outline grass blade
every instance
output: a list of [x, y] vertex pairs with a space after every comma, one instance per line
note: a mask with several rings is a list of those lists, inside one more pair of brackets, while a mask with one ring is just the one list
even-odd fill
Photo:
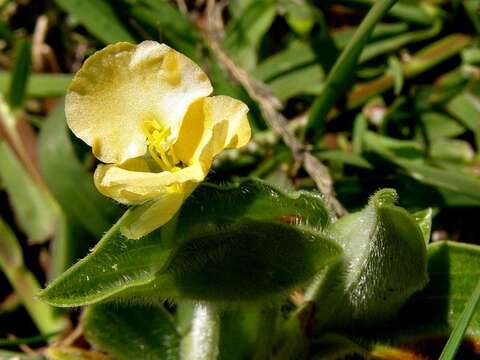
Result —
[[439, 360], [450, 360], [454, 359], [459, 346], [463, 339], [465, 333], [471, 320], [480, 301], [480, 280], [479, 280], [474, 291], [471, 296], [466, 305], [465, 308], [455, 326], [443, 350]]
[[17, 47], [15, 55], [15, 63], [9, 85], [7, 101], [11, 108], [14, 109], [21, 107], [25, 96], [30, 73], [31, 71], [31, 46], [29, 41], [25, 40], [21, 40]]
[[333, 67], [326, 81], [325, 88], [312, 106], [306, 129], [306, 136], [313, 143], [320, 133], [321, 134], [325, 120], [329, 111], [335, 103], [338, 98], [342, 95], [348, 86], [351, 78], [355, 72], [357, 62], [375, 26], [392, 6], [395, 4], [396, 0], [383, 0], [376, 2], [364, 19], [353, 37]]
[[[49, 334], [61, 330], [62, 324], [53, 312], [53, 308], [37, 299], [36, 295], [40, 290], [40, 286], [37, 280], [31, 272], [26, 268], [21, 247], [16, 237], [13, 232], [4, 221], [0, 217], [0, 270], [3, 272], [39, 330], [43, 334]], [[5, 345], [1, 340], [0, 345]]]
[[69, 14], [73, 16], [93, 35], [106, 44], [124, 41], [135, 42], [135, 40], [124, 25], [117, 16], [112, 6], [105, 0], [85, 0], [81, 1], [75, 0], [54, 0], [60, 7]]

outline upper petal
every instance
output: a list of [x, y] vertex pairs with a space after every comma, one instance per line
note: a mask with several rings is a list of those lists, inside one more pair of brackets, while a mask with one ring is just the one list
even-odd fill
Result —
[[66, 99], [65, 111], [68, 125], [75, 134], [91, 146], [96, 157], [105, 163], [121, 163], [128, 159], [141, 156], [146, 152], [145, 135], [142, 130], [142, 124], [147, 120], [157, 120], [159, 124], [170, 127], [172, 142], [176, 139], [183, 119], [190, 105], [198, 99], [209, 95], [213, 91], [208, 77], [194, 62], [166, 45], [151, 41], [145, 41], [136, 46], [128, 43], [119, 43], [110, 45], [91, 56], [84, 64], [71, 83]]
[[191, 164], [201, 160], [205, 167], [210, 167], [213, 157], [226, 148], [238, 148], [246, 144], [250, 140], [251, 132], [247, 116], [248, 108], [244, 103], [228, 96], [214, 96], [200, 99], [190, 106], [181, 127], [179, 136], [174, 148], [177, 157], [185, 163]]

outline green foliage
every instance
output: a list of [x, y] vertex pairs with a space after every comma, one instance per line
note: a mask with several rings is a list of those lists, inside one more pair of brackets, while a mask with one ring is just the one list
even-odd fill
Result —
[[[289, 224], [304, 224], [319, 230], [326, 226], [330, 220], [320, 195], [305, 192], [283, 193], [261, 182], [250, 180], [236, 186], [224, 188], [206, 184], [199, 187], [185, 203], [177, 217], [164, 227], [138, 240], [127, 239], [120, 234], [121, 226], [130, 221], [129, 216], [135, 216], [135, 209], [128, 211], [107, 233], [89, 255], [52, 283], [40, 296], [44, 301], [59, 306], [78, 306], [104, 300], [114, 295], [124, 298], [179, 298], [250, 301], [282, 293], [305, 282], [339, 254], [340, 250], [330, 239], [309, 228]], [[223, 288], [221, 292], [214, 290], [219, 287]], [[211, 283], [212, 276], [218, 280]]]
[[[73, 77], [69, 74], [42, 74], [34, 73], [29, 76], [26, 86], [26, 96], [39, 98], [63, 96], [65, 94], [69, 84]], [[0, 92], [7, 92], [9, 82], [14, 81], [9, 79], [11, 77], [9, 73], [4, 71], [0, 71]]]
[[9, 196], [9, 198], [15, 210], [18, 223], [21, 228], [32, 242], [41, 242], [46, 240], [49, 236], [53, 234], [58, 223], [58, 209], [53, 199], [44, 185], [32, 179], [31, 176], [22, 165], [20, 161], [5, 142], [0, 140], [0, 178]]
[[[142, 305], [98, 304], [88, 308], [83, 319], [86, 339], [97, 348], [110, 354], [119, 360], [139, 358], [146, 359], [164, 359], [173, 360], [179, 358], [180, 336], [170, 315], [161, 305]], [[116, 329], [113, 333], [110, 329]]]
[[[443, 344], [439, 339], [452, 335], [445, 356], [452, 358], [458, 345], [457, 359], [477, 356], [460, 340], [480, 338], [480, 312], [474, 310], [480, 257], [476, 223], [479, 204], [480, 89], [478, 0], [230, 0], [224, 9], [221, 2], [211, 2], [209, 6], [198, 6], [197, 2], [155, 0], [0, 1], [0, 197], [5, 200], [0, 210], [0, 359], [116, 359], [196, 358], [197, 355], [207, 359], [342, 359], [357, 355], [360, 358], [439, 358]], [[63, 98], [80, 64], [103, 45], [119, 41], [135, 42], [151, 39], [164, 42], [197, 62], [207, 72], [217, 95], [228, 95], [246, 102], [253, 132], [250, 144], [239, 150], [225, 151], [216, 160], [208, 180], [215, 184], [238, 182], [238, 177], [261, 178], [287, 191], [281, 191], [259, 180], [244, 180], [236, 186], [201, 184], [184, 204], [174, 220], [139, 240], [130, 240], [121, 235], [123, 227], [134, 226], [150, 203], [129, 208], [116, 224], [121, 209], [99, 194], [91, 180], [95, 164], [75, 137], [69, 135], [63, 114]], [[311, 141], [305, 148], [326, 165], [334, 185], [333, 191], [350, 214], [337, 219], [324, 207], [323, 196], [311, 191], [316, 185], [302, 169], [294, 152], [269, 127], [274, 108], [290, 120], [285, 127], [300, 138], [306, 130]], [[40, 295], [45, 302], [66, 308], [94, 304], [68, 314], [74, 325], [79, 317], [86, 340], [67, 345], [76, 332], [61, 334], [68, 340], [52, 345], [57, 330], [66, 328], [62, 318], [68, 310], [55, 311], [36, 297], [45, 278], [51, 284]], [[213, 21], [221, 18], [225, 24], [215, 22], [215, 35], [233, 64], [218, 55], [206, 29]], [[20, 353], [19, 344], [27, 343], [38, 355]], [[211, 3], [216, 3], [220, 18], [210, 18]], [[43, 335], [34, 335], [35, 325]]]
[[7, 101], [11, 108], [15, 109], [20, 107], [24, 101], [27, 85], [29, 80], [31, 64], [31, 46], [29, 42], [25, 40], [21, 40], [18, 45], [15, 56], [15, 64], [11, 78], [7, 99]]
[[257, 62], [256, 57], [258, 47], [262, 38], [272, 24], [276, 13], [275, 2], [270, 0], [263, 0], [259, 1], [253, 1], [236, 20], [231, 22], [228, 29], [226, 29], [225, 48], [229, 51], [231, 55], [239, 64], [247, 69], [253, 69]]
[[[174, 253], [165, 271], [156, 274], [155, 280], [150, 284], [127, 290], [125, 295], [120, 293], [120, 297], [143, 296], [154, 298], [157, 293], [164, 297], [173, 298], [227, 302], [237, 302], [257, 300], [271, 301], [276, 295], [284, 293], [306, 282], [341, 253], [340, 249], [329, 239], [317, 233], [273, 222], [244, 220], [230, 227], [188, 239]], [[210, 280], [215, 277], [215, 284]]]
[[[478, 280], [478, 271], [480, 264], [480, 248], [477, 246], [452, 242], [438, 242], [428, 245], [428, 271], [430, 280], [425, 288], [412, 297], [394, 320], [388, 325], [389, 331], [394, 333], [398, 342], [407, 337], [422, 337], [448, 335], [457, 322], [471, 294], [473, 293]], [[478, 311], [471, 321], [466, 334], [470, 336], [480, 336], [480, 315]]]
[[[0, 268], [8, 280], [35, 323], [38, 329], [44, 334], [62, 329], [62, 324], [56, 319], [52, 308], [38, 300], [35, 296], [40, 289], [40, 285], [35, 277], [26, 267], [24, 262], [23, 253], [19, 243], [13, 232], [4, 221], [1, 217], [0, 220]], [[0, 342], [0, 345], [7, 345]]]
[[320, 95], [313, 104], [306, 127], [307, 135], [310, 140], [315, 140], [315, 137], [322, 132], [321, 125], [325, 120], [328, 113], [333, 106], [340, 95], [346, 90], [353, 75], [359, 58], [375, 26], [394, 4], [397, 0], [382, 0], [376, 2], [357, 30], [354, 36], [340, 56], [329, 74], [324, 87]]
[[[422, 288], [428, 282], [425, 237], [429, 237], [429, 230], [424, 232], [417, 222], [416, 218], [403, 209], [394, 205], [397, 199], [395, 191], [385, 188], [372, 196], [367, 207], [360, 212], [347, 215], [331, 226], [329, 233], [345, 251], [337, 262], [325, 270], [320, 279], [313, 284], [307, 292], [307, 298], [317, 302], [317, 327], [350, 327], [375, 323], [392, 317], [411, 295]], [[428, 222], [428, 217], [420, 216], [422, 223]], [[429, 224], [423, 226], [424, 230]]]
[[97, 38], [106, 44], [124, 41], [134, 42], [134, 39], [118, 18], [109, 2], [106, 0], [55, 0], [56, 3], [69, 14], [77, 19], [80, 23], [82, 25]]

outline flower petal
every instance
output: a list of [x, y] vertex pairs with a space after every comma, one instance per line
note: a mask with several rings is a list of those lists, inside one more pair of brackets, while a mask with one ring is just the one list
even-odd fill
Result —
[[205, 178], [208, 168], [205, 168], [199, 163], [192, 165], [174, 172], [165, 171], [158, 173], [148, 172], [148, 165], [145, 160], [138, 158], [121, 165], [98, 165], [94, 175], [95, 184], [98, 190], [103, 194], [114, 199], [119, 202], [125, 204], [139, 204], [144, 202], [171, 192], [181, 192], [185, 194], [185, 197], [189, 195], [188, 191], [192, 183], [196, 183], [200, 182]]
[[238, 148], [245, 145], [249, 140], [251, 135], [251, 131], [247, 117], [248, 107], [242, 102], [227, 96], [215, 96], [200, 99], [190, 106], [181, 127], [179, 136], [174, 148], [175, 153], [179, 159], [188, 164], [194, 163], [199, 160], [203, 162], [205, 167], [210, 167], [213, 157], [226, 148]]
[[71, 83], [66, 99], [65, 111], [68, 125], [75, 134], [91, 146], [96, 157], [106, 163], [122, 163], [128, 159], [144, 155], [146, 151], [146, 140], [141, 126], [148, 120], [156, 120], [159, 124], [170, 128], [170, 141], [175, 142], [185, 114], [192, 103], [201, 98], [209, 95], [212, 90], [211, 84], [204, 72], [188, 58], [165, 45], [152, 41], [145, 41], [137, 46], [127, 43], [119, 43], [108, 46], [92, 55], [84, 64]]
[[155, 200], [151, 202], [129, 210], [133, 213], [130, 214], [128, 223], [124, 223], [120, 229], [121, 233], [128, 238], [133, 239], [137, 239], [146, 235], [171, 220], [180, 208], [184, 200], [184, 193], [180, 191], [176, 191], [172, 191], [164, 192]]

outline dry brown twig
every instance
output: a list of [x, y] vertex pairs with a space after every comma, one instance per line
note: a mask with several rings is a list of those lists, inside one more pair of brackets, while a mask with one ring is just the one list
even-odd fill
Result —
[[207, 27], [204, 32], [207, 42], [221, 64], [230, 74], [233, 78], [243, 86], [251, 98], [257, 102], [269, 127], [282, 138], [284, 142], [291, 150], [295, 159], [298, 163], [302, 164], [305, 170], [314, 181], [317, 187], [325, 197], [327, 204], [338, 216], [342, 216], [348, 212], [345, 209], [335, 196], [333, 188], [333, 182], [328, 168], [317, 159], [308, 149], [312, 146], [306, 145], [293, 134], [287, 125], [288, 121], [279, 111], [282, 107], [282, 103], [273, 95], [269, 87], [265, 84], [251, 77], [249, 73], [235, 63], [222, 48], [218, 34], [223, 34], [223, 22], [221, 16], [221, 10], [215, 2], [215, 0], [208, 0], [206, 9]]

